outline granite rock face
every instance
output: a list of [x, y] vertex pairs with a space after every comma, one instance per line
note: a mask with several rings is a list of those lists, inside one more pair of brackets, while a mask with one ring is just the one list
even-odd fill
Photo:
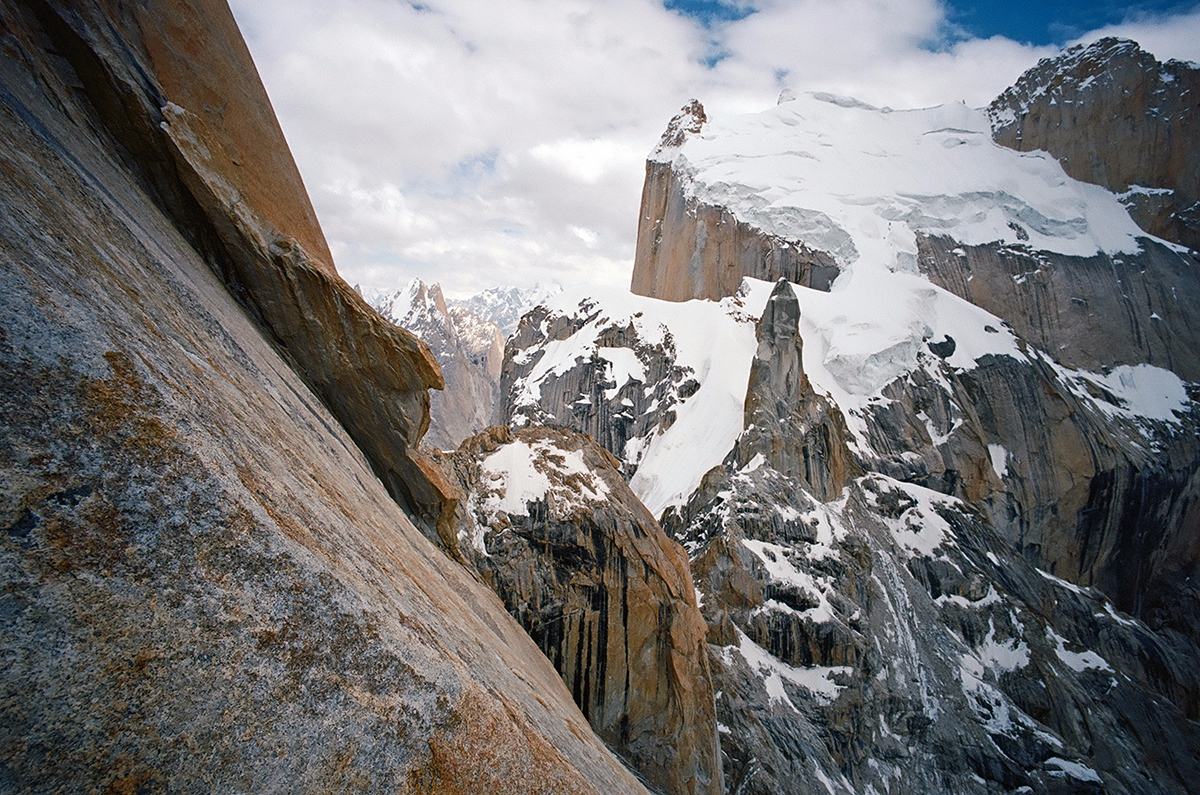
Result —
[[1134, 219], [1150, 234], [1200, 250], [1200, 153], [1195, 142], [1200, 139], [1200, 110], [1196, 98], [1200, 90], [1200, 69], [1180, 60], [1161, 63], [1130, 40], [1106, 38], [1087, 46], [1079, 45], [1058, 56], [1043, 60], [988, 106], [996, 142], [1021, 151], [1043, 150], [1058, 158], [1066, 172], [1076, 179], [1097, 184], [1122, 195]]
[[826, 291], [840, 270], [828, 254], [807, 248], [801, 241], [782, 238], [738, 219], [728, 209], [697, 199], [688, 192], [688, 183], [672, 168], [671, 155], [692, 135], [699, 133], [706, 119], [703, 107], [694, 99], [670, 122], [658, 147], [648, 160], [640, 210], [636, 253], [631, 289], [633, 293], [680, 302], [696, 298], [715, 300], [735, 293], [745, 276], [771, 281], [781, 278]]
[[[721, 464], [708, 472], [686, 503], [664, 513], [663, 527], [686, 546], [707, 625], [725, 778], [729, 791], [765, 793], [834, 791], [989, 792], [1031, 787], [1036, 792], [1184, 792], [1194, 772], [1196, 646], [1185, 576], [1194, 478], [1195, 418], [1159, 424], [1113, 418], [1099, 399], [1033, 351], [1021, 359], [994, 357], [965, 370], [948, 365], [949, 340], [929, 340], [915, 369], [864, 410], [866, 439], [855, 438], [837, 406], [813, 390], [803, 367], [802, 314], [794, 287], [785, 283], [742, 298], [746, 313], [759, 311], [743, 404], [744, 431]], [[592, 366], [586, 342], [623, 314], [586, 300], [574, 316], [554, 312], [526, 317], [528, 327], [566, 329], [521, 348], [519, 332], [509, 346], [509, 362], [537, 363], [554, 351], [567, 383]], [[1074, 520], [1087, 506], [1092, 465], [1114, 469], [1114, 484], [1143, 482], [1164, 502], [1146, 513], [1126, 485], [1104, 492], [1107, 507], [1086, 514], [1099, 524], [1078, 537]], [[544, 411], [560, 411], [561, 400], [544, 379], [538, 394]], [[646, 308], [631, 355], [641, 350], [656, 319]], [[1172, 460], [1187, 462], [1177, 483], [1163, 466]], [[819, 454], [804, 456], [802, 440], [823, 440]], [[634, 386], [643, 395], [658, 388], [648, 377]], [[691, 398], [713, 388], [709, 370]], [[537, 372], [512, 382], [523, 395]], [[606, 346], [598, 346], [610, 364], [623, 358]], [[677, 339], [690, 329], [677, 324], [668, 329]], [[1138, 539], [1160, 547], [1132, 551]], [[1029, 503], [1048, 507], [1022, 514]]]
[[1007, 321], [1021, 337], [1072, 369], [1100, 372], [1104, 367], [1149, 364], [1173, 371], [1189, 382], [1200, 381], [1200, 353], [1192, 342], [1200, 337], [1200, 318], [1194, 310], [1200, 300], [1200, 258], [1171, 250], [1160, 241], [1144, 238], [1139, 253], [1113, 256], [1101, 252], [1091, 257], [1069, 257], [1020, 245], [964, 245], [942, 236], [918, 237], [918, 267], [932, 282]]
[[[1086, 528], [1065, 527], [1040, 537], [1010, 541], [996, 532], [1011, 525], [987, 518], [990, 505], [1003, 501], [990, 479], [970, 475], [972, 459], [986, 453], [971, 438], [1019, 439], [1010, 424], [1023, 423], [1027, 438], [1043, 430], [1049, 373], [999, 360], [962, 373], [931, 363], [942, 379], [908, 378], [870, 418], [872, 450], [900, 449], [894, 479], [881, 458], [857, 460], [837, 408], [826, 407], [828, 442], [815, 458], [837, 472], [836, 462], [851, 462], [840, 478], [817, 478], [782, 451], [799, 447], [812, 398], [797, 355], [799, 307], [789, 285], [780, 283], [765, 304], [747, 397], [746, 431], [722, 467], [711, 471], [683, 509], [669, 513], [663, 524], [688, 548], [709, 627], [727, 781], [738, 792], [821, 792], [801, 780], [812, 772], [854, 791], [900, 785], [908, 792], [983, 791], [1029, 787], [1040, 792], [1186, 792], [1195, 743], [1195, 621], [1185, 582], [1171, 570], [1189, 558], [1196, 425], [1160, 429], [1152, 438], [1188, 461], [1178, 481], [1162, 469], [1164, 461], [1128, 459], [1133, 428], [1115, 429], [1083, 401], [1070, 399], [1076, 445], [1114, 468], [1097, 479], [1113, 488], [1102, 507], [1072, 506], [1097, 522]], [[1058, 483], [1087, 466], [1062, 459], [1072, 446], [1059, 441], [1034, 451], [1014, 446], [1004, 480], [1009, 508], [1031, 498], [1028, 481]], [[953, 384], [941, 449], [902, 428], [918, 428], [943, 396], [937, 380]], [[1152, 518], [1127, 483], [1139, 469], [1159, 502]], [[914, 467], [915, 451], [942, 453], [948, 467], [936, 478]], [[1082, 589], [1033, 567], [1046, 566], [1097, 588]], [[1169, 724], [1172, 728], [1156, 736], [1152, 762], [1141, 738]], [[1159, 547], [1132, 552], [1131, 541], [1151, 537]], [[1117, 614], [1117, 607], [1144, 616], [1145, 625]], [[1141, 713], [1150, 703], [1163, 710], [1151, 719]], [[1105, 733], [1102, 750], [1093, 745], [1097, 731]], [[923, 480], [962, 499], [917, 484]]]
[[[337, 278], [231, 15], [221, 2], [20, 4], [0, 3], [6, 57], [0, 60], [0, 319], [0, 551], [1, 571], [0, 780], [11, 791], [178, 791], [645, 792], [593, 733], [555, 671], [491, 592], [429, 542], [388, 494], [409, 465], [397, 463], [427, 424], [425, 388], [439, 379], [427, 349], [377, 316]], [[336, 379], [347, 397], [321, 391]]]
[[458, 305], [448, 305], [439, 284], [427, 285], [415, 279], [404, 289], [377, 299], [373, 305], [387, 319], [412, 333], [429, 346], [440, 366], [445, 388], [433, 394], [430, 409], [430, 427], [422, 442], [439, 449], [454, 449], [466, 438], [492, 425], [497, 406], [504, 341], [497, 325]]
[[382, 320], [337, 274], [302, 183], [235, 22], [224, 3], [208, 0], [152, 8], [103, 2], [55, 4], [37, 0], [27, 5], [57, 56], [65, 59], [71, 95], [82, 95], [87, 120], [204, 258], [361, 447], [391, 494], [429, 535], [434, 535], [446, 501], [438, 483], [429, 481], [430, 467], [414, 449], [428, 425], [429, 388], [441, 388], [442, 376], [426, 345]]
[[653, 786], [665, 793], [722, 793], [723, 788], [705, 636], [687, 560], [681, 548], [665, 534], [622, 479], [616, 459], [588, 437], [558, 428], [530, 427], [512, 430], [500, 425], [468, 440], [456, 452], [439, 454], [439, 461], [463, 492], [458, 551], [497, 594], [554, 665], [595, 731]]
[[802, 342], [799, 329], [801, 308], [792, 284], [780, 279], [772, 292], [756, 325], [757, 349], [751, 367], [745, 402], [745, 430], [732, 453], [739, 469], [757, 458], [787, 477], [798, 478], [810, 493], [822, 500], [835, 499], [860, 468], [847, 446], [848, 432], [840, 412], [826, 397], [816, 394], [803, 371]]

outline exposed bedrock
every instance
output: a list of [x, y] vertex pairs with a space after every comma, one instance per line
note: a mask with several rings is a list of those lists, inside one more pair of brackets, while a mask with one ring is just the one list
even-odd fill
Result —
[[730, 462], [738, 468], [748, 466], [758, 455], [782, 475], [800, 479], [812, 494], [823, 500], [836, 499], [851, 478], [862, 472], [846, 444], [848, 434], [840, 411], [826, 398], [815, 393], [803, 371], [802, 344], [799, 329], [801, 307], [791, 283], [782, 279], [776, 285], [756, 326], [757, 349], [752, 363], [745, 401], [745, 431], [738, 440]]
[[[46, 4], [0, 2], [5, 57], [0, 60], [0, 643], [0, 789], [16, 792], [646, 792], [591, 730], [555, 671], [491, 591], [434, 547], [395, 504], [347, 429], [394, 422], [397, 448], [420, 435], [424, 405], [415, 394], [437, 374], [408, 336], [386, 327], [350, 296], [320, 253], [319, 238], [290, 212], [306, 206], [280, 137], [252, 125], [245, 137], [221, 134], [222, 111], [229, 126], [272, 118], [227, 9], [219, 3]], [[200, 206], [200, 178], [163, 138], [186, 133], [212, 154], [205, 185], [239, 185], [240, 203]], [[170, 70], [147, 53], [198, 72], [183, 83], [215, 91], [201, 103], [187, 90], [168, 91]], [[336, 376], [352, 396], [339, 405], [313, 388]], [[334, 415], [322, 399], [344, 412], [373, 399], [388, 404], [358, 418]], [[186, 108], [186, 127], [156, 115], [168, 99]], [[217, 274], [243, 274], [244, 280], [224, 284]]]
[[[1195, 496], [1200, 450], [1194, 415], [1175, 425], [1133, 424], [1092, 408], [1064, 384], [1062, 371], [1034, 347], [1073, 369], [1102, 374], [1119, 365], [1153, 364], [1194, 383], [1200, 378], [1196, 305], [1200, 305], [1200, 268], [1193, 258], [1145, 238], [1140, 254], [1077, 258], [996, 245], [960, 246], [946, 238], [920, 237], [919, 264], [933, 282], [1005, 319], [1031, 347], [1027, 361], [989, 356], [973, 370], [952, 374], [953, 402], [965, 422], [939, 447], [944, 463], [942, 488], [976, 501], [985, 495], [988, 471], [968, 464], [990, 441], [1002, 444], [1012, 463], [994, 504], [996, 524], [1032, 559], [1071, 580], [1103, 588], [1121, 608], [1156, 624], [1164, 622], [1191, 634], [1200, 628], [1200, 601], [1187, 580], [1200, 564], [1197, 536], [1200, 508]], [[887, 438], [910, 438], [895, 449], [914, 449], [912, 435], [892, 431], [918, 425], [914, 414], [932, 404], [938, 389], [912, 378], [889, 386], [886, 394], [897, 402], [876, 411], [877, 449], [886, 449]], [[1088, 387], [1101, 402], [1119, 407], [1121, 401], [1093, 383]]]
[[705, 644], [706, 625], [700, 615], [686, 557], [679, 545], [668, 537], [622, 479], [618, 461], [589, 437], [560, 428], [529, 427], [513, 430], [500, 426], [466, 440], [457, 452], [435, 455], [466, 496], [459, 509], [459, 553], [475, 567], [554, 665], [596, 732], [649, 782], [666, 793], [723, 793], [711, 679]]
[[443, 386], [439, 367], [424, 342], [384, 321], [338, 276], [299, 175], [232, 15], [222, 0], [182, 0], [166, 4], [129, 5], [103, 0], [64, 3], [56, 0], [35, 0], [13, 6], [11, 14], [24, 17], [63, 62], [53, 61], [49, 73], [62, 85], [73, 122], [94, 125], [107, 146], [200, 254], [366, 454], [378, 477], [415, 522], [432, 538], [453, 509], [435, 469], [414, 448], [428, 427], [429, 389]]
[[604, 309], [593, 304], [570, 316], [537, 307], [525, 316], [507, 344], [500, 382], [499, 417], [504, 423], [561, 425], [591, 436], [621, 461], [622, 472], [627, 479], [635, 473], [647, 438], [657, 430], [669, 428], [675, 421], [677, 404], [694, 394], [699, 387], [691, 368], [677, 365], [674, 339], [668, 331], [659, 342], [651, 342], [641, 339], [633, 323], [607, 322], [596, 335], [596, 348], [628, 349], [641, 371], [636, 378], [614, 373], [612, 363], [597, 354], [580, 360], [563, 372], [552, 371], [539, 381], [536, 400], [526, 393], [524, 383], [540, 363], [540, 358], [529, 353], [554, 342], [566, 339], [600, 316]]
[[918, 235], [918, 266], [932, 282], [1007, 321], [1021, 338], [1068, 367], [1096, 372], [1119, 365], [1149, 364], [1173, 371], [1187, 381], [1200, 383], [1200, 312], [1200, 257], [1176, 251], [1151, 238], [1140, 238], [1141, 251], [1134, 254], [1099, 254], [1089, 257], [1072, 257], [1015, 245], [989, 244], [968, 247], [946, 237]]
[[1200, 250], [1200, 109], [1195, 98], [1200, 94], [1200, 69], [1189, 63], [1177, 61], [1160, 62], [1129, 40], [1105, 38], [1085, 47], [1079, 45], [1058, 56], [1042, 60], [988, 106], [995, 141], [1018, 151], [1045, 150], [1059, 159], [1068, 175], [1122, 194], [1134, 220], [1151, 234]]
[[[1065, 388], [1052, 366], [1038, 358], [990, 357], [969, 371], [940, 370], [949, 392], [921, 368], [885, 391], [889, 400], [868, 416], [872, 448], [896, 457], [866, 465], [893, 469], [893, 477], [851, 469], [830, 496], [817, 496], [825, 484], [780, 452], [803, 435], [794, 426], [810, 406], [796, 331], [800, 309], [789, 285], [779, 284], [765, 307], [746, 403], [747, 430], [723, 466], [711, 470], [683, 508], [669, 512], [664, 525], [687, 546], [707, 621], [727, 782], [740, 793], [825, 792], [811, 781], [811, 770], [860, 792], [889, 778], [900, 791], [916, 793], [1029, 787], [1038, 792], [1180, 792], [1193, 774], [1198, 698], [1195, 623], [1194, 554], [1195, 424], [1146, 428], [1107, 419]], [[1063, 758], [1080, 758], [1106, 774], [1065, 781], [1056, 767]], [[986, 463], [988, 439], [1011, 445], [1003, 478]], [[1095, 484], [1114, 483], [1104, 505], [1093, 510]], [[1035, 570], [1035, 565], [1100, 589], [1085, 590]], [[1146, 622], [1136, 623], [1116, 615], [1105, 595]], [[853, 460], [842, 438], [825, 460]], [[1129, 599], [1135, 592], [1156, 602], [1150, 610]], [[1035, 520], [1020, 514], [1025, 504], [1039, 506]], [[923, 481], [964, 501], [916, 486]], [[943, 468], [921, 469], [941, 456]]]
[[[855, 792], [890, 781], [893, 792], [986, 792], [1031, 787], [1034, 792], [1185, 792], [1197, 770], [1192, 750], [1199, 736], [1186, 712], [1198, 673], [1192, 644], [1114, 614], [1103, 596], [1039, 574], [1022, 558], [1001, 559], [1007, 545], [975, 511], [954, 499], [933, 497], [918, 487], [871, 475], [854, 480], [837, 505], [824, 506], [807, 496], [802, 485], [763, 466], [698, 489], [679, 529], [690, 550], [709, 625], [726, 771], [731, 790], [750, 793], [806, 793], [827, 791], [815, 778], [841, 779]], [[1072, 758], [1105, 775], [1065, 780], [1056, 764]], [[940, 523], [945, 531], [938, 546], [922, 551], [914, 536]]]
[[[886, 777], [906, 792], [973, 791], [975, 783], [1046, 792], [1097, 791], [1102, 780], [1061, 782], [1055, 759], [1080, 758], [1105, 771], [1107, 792], [1181, 792], [1192, 774], [1197, 709], [1194, 594], [1177, 570], [1196, 534], [1187, 517], [1194, 500], [1195, 463], [1178, 475], [1153, 456], [1130, 457], [1123, 450], [1145, 430], [1109, 423], [1063, 389], [1048, 365], [997, 356], [968, 372], [943, 371], [950, 393], [920, 370], [889, 388], [889, 401], [869, 417], [872, 446], [886, 453], [885, 439], [896, 446], [893, 460], [867, 462], [871, 467], [894, 466], [894, 478], [853, 469], [831, 496], [816, 497], [824, 483], [776, 452], [794, 443], [807, 403], [793, 325], [799, 317], [790, 288], [778, 285], [764, 312], [747, 401], [747, 430], [723, 466], [711, 470], [683, 508], [667, 513], [664, 526], [687, 545], [709, 630], [726, 777], [731, 790], [752, 793], [825, 791], [811, 781], [811, 770], [860, 791]], [[1156, 483], [1159, 512], [1149, 512], [1127, 492], [1114, 498], [1095, 533], [1076, 531], [1093, 498], [1079, 484], [1095, 484], [1098, 466], [1106, 466], [1132, 492], [1140, 478]], [[1141, 611], [1145, 625], [1114, 617], [1103, 591], [1119, 606], [1133, 590], [1173, 604], [1174, 613]], [[987, 463], [987, 439], [1013, 444], [1003, 482]], [[1196, 433], [1193, 422], [1153, 437], [1165, 446], [1183, 444]], [[1144, 742], [1118, 728], [1135, 724], [1165, 753], [1149, 761]], [[1087, 591], [1035, 571], [1035, 565], [1101, 588]], [[1038, 521], [1022, 525], [1021, 501], [1043, 505]], [[1097, 675], [1111, 663], [1129, 685], [1114, 693], [1113, 679]], [[826, 460], [854, 460], [839, 436], [843, 443]], [[937, 489], [971, 499], [967, 503], [914, 484], [923, 481]], [[1074, 656], [1078, 646], [1100, 650], [1095, 658]], [[1121, 545], [1145, 545], [1132, 555], [1110, 550]], [[943, 469], [921, 470], [940, 455]], [[1152, 702], [1157, 716], [1142, 712]]]
[[[921, 374], [892, 384], [883, 392], [890, 401], [869, 414], [872, 447], [890, 456], [868, 464], [870, 468], [962, 498], [987, 513], [1001, 535], [1032, 563], [1071, 581], [1100, 588], [1123, 610], [1141, 618], [1156, 629], [1179, 631], [1194, 639], [1200, 626], [1200, 595], [1187, 579], [1200, 572], [1200, 557], [1197, 553], [1197, 480], [1200, 475], [1200, 431], [1194, 411], [1175, 423], [1137, 423], [1102, 413], [1068, 388], [1050, 362], [1036, 355], [1024, 360], [987, 356], [973, 370], [944, 372], [949, 393]], [[1001, 449], [1001, 475], [989, 453]], [[945, 401], [948, 415], [930, 410]]]
[[647, 161], [631, 289], [633, 293], [673, 301], [684, 301], [697, 298], [713, 300], [735, 294], [746, 276], [773, 282], [781, 278], [816, 289], [827, 290], [839, 271], [831, 255], [805, 247], [804, 242], [777, 237], [738, 219], [726, 208], [705, 203], [688, 194], [685, 181], [675, 171], [671, 162]]

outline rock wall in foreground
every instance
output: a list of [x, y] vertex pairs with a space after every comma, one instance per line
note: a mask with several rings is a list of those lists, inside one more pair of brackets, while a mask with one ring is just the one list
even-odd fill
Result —
[[34, 0], [12, 8], [33, 23], [56, 58], [50, 67], [74, 121], [92, 125], [104, 145], [195, 248], [361, 448], [392, 495], [425, 532], [433, 537], [450, 509], [435, 470], [414, 448], [428, 427], [429, 388], [441, 388], [442, 374], [425, 344], [382, 320], [336, 273], [323, 236], [256, 71], [228, 8], [219, 0], [198, 0], [150, 6], [103, 1], [62, 3]]
[[[398, 450], [418, 437], [425, 421], [420, 395], [437, 370], [422, 367], [422, 348], [378, 319], [339, 282], [311, 236], [287, 234], [291, 184], [268, 137], [251, 135], [244, 150], [220, 134], [221, 109], [167, 90], [166, 68], [148, 69], [147, 51], [214, 68], [210, 86], [229, 85], [228, 125], [252, 71], [230, 75], [244, 49], [224, 5], [206, 2], [47, 5], [4, 1], [0, 5], [7, 57], [0, 59], [0, 297], [0, 644], [0, 763], [4, 788], [15, 791], [560, 792], [646, 792], [592, 732], [553, 668], [491, 592], [427, 541], [375, 477], [381, 459], [362, 452], [354, 439], [373, 422], [395, 422]], [[335, 374], [356, 379], [346, 403], [336, 403], [318, 388]], [[278, 213], [259, 201], [237, 168], [255, 170]], [[159, 120], [189, 153], [136, 146], [162, 143]], [[240, 186], [237, 210], [214, 199], [219, 186]], [[214, 187], [208, 206], [196, 193]]]

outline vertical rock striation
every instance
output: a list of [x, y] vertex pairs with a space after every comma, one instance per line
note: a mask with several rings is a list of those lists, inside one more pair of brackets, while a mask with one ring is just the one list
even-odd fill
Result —
[[439, 460], [467, 496], [460, 513], [459, 553], [480, 573], [555, 666], [594, 729], [652, 785], [671, 795], [716, 795], [724, 791], [705, 641], [706, 626], [699, 612], [687, 560], [678, 544], [667, 537], [621, 477], [617, 461], [588, 437], [561, 429], [534, 427], [512, 430], [499, 426], [466, 441], [457, 452], [439, 454]]

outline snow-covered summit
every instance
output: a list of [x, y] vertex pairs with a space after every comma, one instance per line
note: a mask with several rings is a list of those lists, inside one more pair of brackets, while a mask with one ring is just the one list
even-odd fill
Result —
[[510, 286], [489, 288], [466, 299], [449, 302], [451, 306], [459, 306], [485, 320], [496, 324], [505, 338], [509, 337], [516, 328], [522, 315], [530, 309], [562, 292], [562, 286], [556, 283], [544, 284], [539, 283], [530, 288], [523, 288]]
[[683, 137], [677, 147], [655, 149], [652, 160], [670, 155], [675, 173], [685, 174], [693, 198], [729, 210], [738, 218], [770, 234], [830, 252], [841, 267], [914, 271], [917, 233], [949, 236], [964, 244], [1011, 243], [1073, 256], [1138, 251], [1137, 237], [1144, 235], [1112, 192], [1069, 178], [1055, 160], [1041, 152], [1019, 153], [993, 143], [988, 113], [956, 103], [924, 109], [899, 111], [877, 108], [847, 97], [820, 93], [804, 95], [757, 114], [708, 120], [698, 132]]

